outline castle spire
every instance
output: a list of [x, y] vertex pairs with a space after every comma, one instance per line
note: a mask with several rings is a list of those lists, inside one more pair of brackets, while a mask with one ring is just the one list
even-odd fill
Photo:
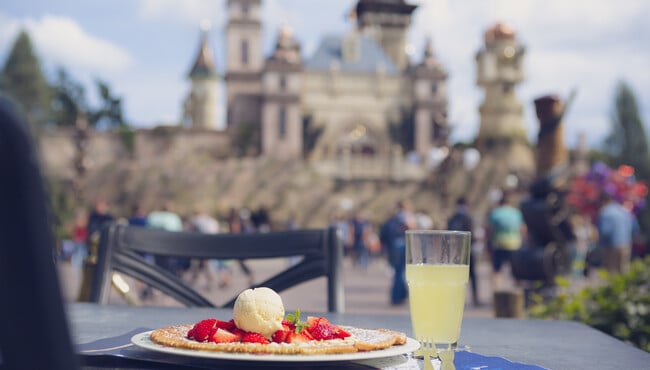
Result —
[[294, 64], [301, 64], [300, 45], [294, 38], [292, 29], [285, 23], [280, 29], [274, 51], [270, 58], [271, 60]]
[[423, 55], [423, 65], [430, 67], [438, 66], [440, 64], [439, 63], [436, 58], [435, 51], [433, 46], [433, 42], [431, 37], [427, 37]]
[[216, 68], [212, 56], [212, 51], [208, 44], [207, 33], [210, 28], [208, 21], [203, 21], [201, 24], [201, 37], [199, 49], [192, 68], [189, 73], [189, 78], [202, 77], [215, 77], [217, 74]]

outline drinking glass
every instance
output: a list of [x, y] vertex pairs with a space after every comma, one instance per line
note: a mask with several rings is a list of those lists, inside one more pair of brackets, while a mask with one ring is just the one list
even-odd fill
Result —
[[[443, 368], [453, 367], [453, 352], [456, 348], [460, 333], [467, 285], [469, 278], [469, 268], [471, 241], [471, 233], [462, 231], [406, 230], [406, 280], [408, 285], [410, 310], [414, 336], [420, 341], [422, 348], [429, 349], [429, 354], [442, 361]], [[447, 356], [441, 357], [442, 350], [451, 354], [451, 364], [445, 364]], [[425, 353], [425, 366], [429, 362]]]

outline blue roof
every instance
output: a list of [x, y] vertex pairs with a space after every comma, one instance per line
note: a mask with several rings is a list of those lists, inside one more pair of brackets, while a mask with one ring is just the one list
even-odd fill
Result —
[[399, 70], [389, 57], [385, 53], [381, 46], [376, 43], [371, 37], [363, 35], [359, 35], [359, 57], [354, 61], [344, 61], [342, 57], [342, 47], [343, 37], [337, 36], [325, 36], [321, 41], [320, 45], [312, 56], [305, 64], [305, 69], [310, 70], [330, 70], [333, 62], [338, 63], [340, 72], [365, 73], [375, 73], [380, 66], [388, 74], [398, 74]]

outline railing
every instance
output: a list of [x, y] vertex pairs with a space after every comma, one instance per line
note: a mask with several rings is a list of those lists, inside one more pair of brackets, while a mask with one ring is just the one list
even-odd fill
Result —
[[328, 176], [340, 180], [348, 181], [359, 180], [367, 180], [414, 181], [423, 181], [429, 173], [427, 167], [420, 163], [411, 163], [401, 156], [394, 155], [390, 156], [382, 155], [369, 156], [351, 155], [340, 155], [338, 158], [330, 160], [321, 160], [313, 164], [317, 172], [324, 176]]

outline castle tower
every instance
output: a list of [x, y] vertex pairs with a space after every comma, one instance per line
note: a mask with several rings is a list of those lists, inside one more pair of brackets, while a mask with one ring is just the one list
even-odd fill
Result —
[[226, 55], [225, 78], [227, 85], [227, 126], [251, 125], [253, 129], [259, 129], [261, 102], [261, 88], [260, 75], [264, 62], [262, 54], [261, 19], [261, 0], [227, 0], [227, 7], [228, 18], [226, 26]]
[[477, 85], [485, 90], [484, 100], [479, 109], [480, 115], [480, 128], [476, 143], [477, 147], [483, 151], [498, 148], [508, 153], [513, 162], [508, 165], [515, 169], [531, 170], [534, 166], [533, 156], [530, 150], [523, 120], [523, 107], [515, 93], [515, 86], [524, 79], [523, 58], [525, 51], [524, 47], [517, 42], [514, 30], [508, 26], [499, 22], [487, 30], [484, 35], [484, 45], [477, 54]]
[[184, 124], [194, 127], [198, 127], [216, 129], [216, 118], [217, 90], [218, 86], [216, 81], [218, 77], [213, 58], [213, 54], [211, 49], [208, 44], [207, 33], [209, 26], [202, 25], [202, 30], [198, 53], [191, 69], [188, 75], [191, 81], [191, 85], [190, 92], [184, 103], [184, 109], [183, 118]]
[[359, 30], [366, 34], [371, 35], [384, 50], [397, 67], [403, 70], [408, 66], [409, 62], [406, 52], [406, 38], [408, 29], [411, 23], [412, 12], [418, 7], [415, 5], [408, 4], [403, 0], [358, 0], [355, 10]]
[[262, 79], [262, 151], [263, 155], [285, 159], [290, 158], [302, 158], [303, 137], [302, 114], [300, 104], [302, 62], [300, 46], [294, 39], [289, 28], [285, 26], [280, 31], [273, 54], [266, 61]]
[[414, 122], [415, 126], [414, 141], [414, 149], [422, 158], [426, 157], [432, 147], [446, 145], [449, 133], [447, 114], [448, 101], [447, 96], [447, 73], [442, 65], [436, 58], [431, 39], [427, 39], [422, 62], [413, 69]]

